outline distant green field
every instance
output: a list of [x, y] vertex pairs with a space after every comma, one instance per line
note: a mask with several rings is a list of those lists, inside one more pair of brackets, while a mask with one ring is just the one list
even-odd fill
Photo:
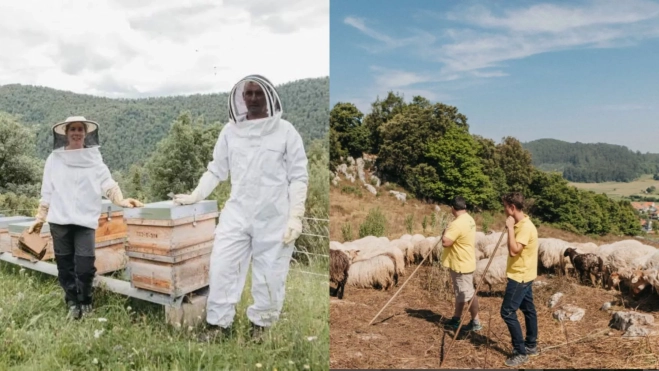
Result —
[[628, 183], [622, 182], [585, 183], [578, 183], [570, 182], [569, 184], [581, 189], [593, 191], [597, 193], [604, 193], [614, 199], [619, 199], [633, 195], [648, 196], [654, 196], [659, 197], [659, 193], [655, 193], [651, 195], [643, 194], [642, 191], [653, 185], [659, 190], [659, 181], [653, 180], [652, 175], [643, 175], [643, 176], [636, 180]]

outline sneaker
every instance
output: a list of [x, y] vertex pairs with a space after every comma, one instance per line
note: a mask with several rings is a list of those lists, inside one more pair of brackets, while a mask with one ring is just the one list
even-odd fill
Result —
[[451, 329], [456, 330], [458, 329], [460, 323], [460, 319], [458, 318], [452, 318], [447, 322], [446, 322], [445, 326]]
[[217, 325], [212, 325], [207, 323], [206, 326], [198, 336], [197, 339], [200, 342], [214, 342], [223, 340], [228, 339], [232, 337], [232, 328], [230, 327], [224, 328]]
[[482, 330], [483, 327], [482, 326], [480, 322], [474, 322], [473, 320], [469, 322], [465, 329], [467, 331], [472, 331], [476, 332]]
[[82, 314], [80, 306], [74, 303], [69, 303], [69, 311], [67, 315], [67, 318], [77, 320], [81, 318]]
[[250, 334], [253, 341], [259, 344], [263, 342], [266, 329], [266, 327], [260, 326], [253, 323], [251, 323]]
[[81, 312], [81, 316], [85, 317], [91, 314], [93, 310], [93, 308], [92, 304], [82, 304], [80, 307]]
[[539, 350], [538, 352], [537, 346], [532, 348], [528, 347], [525, 346], [527, 356], [538, 356], [539, 354]]
[[505, 365], [511, 367], [517, 367], [529, 361], [529, 359], [528, 355], [522, 355], [515, 352], [514, 351], [513, 355], [505, 360]]

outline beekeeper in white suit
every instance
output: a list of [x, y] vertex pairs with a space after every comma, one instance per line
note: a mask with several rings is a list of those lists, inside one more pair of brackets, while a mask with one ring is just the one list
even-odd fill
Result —
[[302, 139], [292, 124], [282, 118], [282, 104], [274, 86], [262, 76], [250, 75], [238, 82], [229, 95], [229, 122], [222, 130], [214, 148], [213, 157], [192, 195], [175, 195], [174, 202], [180, 204], [192, 204], [207, 198], [220, 182], [231, 176], [231, 195], [221, 213], [211, 256], [209, 291], [206, 322], [209, 330], [203, 334], [202, 339], [210, 340], [219, 335], [230, 335], [236, 307], [243, 290], [250, 260], [252, 261], [252, 294], [254, 303], [247, 308], [247, 315], [252, 324], [251, 332], [256, 341], [260, 340], [264, 330], [278, 320], [284, 301], [286, 279], [295, 241], [301, 233], [308, 183], [307, 159]]
[[52, 238], [59, 282], [64, 292], [64, 299], [69, 307], [69, 317], [75, 319], [92, 312], [93, 306], [93, 280], [96, 272], [95, 263], [95, 235], [102, 206], [102, 196], [106, 197], [115, 204], [125, 208], [142, 207], [142, 202], [131, 198], [124, 199], [119, 185], [113, 178], [101, 155], [98, 134], [100, 125], [81, 116], [72, 116], [52, 127], [53, 139], [53, 150], [46, 160], [43, 175], [40, 202], [35, 222], [28, 228], [28, 233], [39, 233], [44, 223], [48, 222]]

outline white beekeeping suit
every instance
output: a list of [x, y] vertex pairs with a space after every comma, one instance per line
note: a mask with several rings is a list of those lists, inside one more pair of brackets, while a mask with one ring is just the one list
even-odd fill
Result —
[[64, 298], [69, 308], [69, 316], [75, 319], [92, 312], [93, 280], [96, 272], [95, 263], [95, 235], [102, 206], [102, 195], [117, 205], [128, 208], [144, 206], [140, 201], [129, 198], [125, 200], [118, 184], [112, 177], [110, 170], [104, 162], [99, 147], [99, 124], [82, 116], [72, 116], [52, 127], [53, 141], [53, 150], [46, 160], [43, 175], [39, 208], [34, 222], [27, 231], [39, 233], [44, 223], [48, 222], [50, 230], [58, 273], [58, 280], [64, 292]]
[[210, 291], [207, 303], [207, 320], [209, 327], [230, 328], [235, 316], [235, 306], [241, 298], [251, 257], [252, 265], [252, 295], [255, 303], [247, 308], [247, 315], [256, 330], [271, 326], [279, 317], [284, 301], [286, 279], [295, 241], [301, 233], [308, 183], [307, 159], [301, 136], [290, 122], [282, 119], [282, 104], [275, 88], [269, 81], [259, 75], [250, 75], [238, 82], [229, 95], [229, 122], [222, 130], [214, 148], [213, 157], [192, 195], [175, 195], [174, 202], [184, 204], [199, 202], [207, 197], [219, 183], [231, 177], [231, 195], [221, 213], [216, 232], [210, 265]]

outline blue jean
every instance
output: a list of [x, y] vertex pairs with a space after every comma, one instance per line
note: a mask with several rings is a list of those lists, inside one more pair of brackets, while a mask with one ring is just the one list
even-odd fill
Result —
[[[501, 307], [500, 314], [507, 326], [511, 335], [513, 348], [520, 354], [525, 355], [526, 351], [525, 346], [531, 348], [536, 347], [538, 331], [537, 319], [537, 315], [533, 301], [532, 288], [532, 281], [528, 282], [520, 283], [508, 278], [504, 299]], [[517, 318], [517, 311], [519, 308], [524, 313], [526, 328], [526, 339], [523, 338], [521, 326]]]

